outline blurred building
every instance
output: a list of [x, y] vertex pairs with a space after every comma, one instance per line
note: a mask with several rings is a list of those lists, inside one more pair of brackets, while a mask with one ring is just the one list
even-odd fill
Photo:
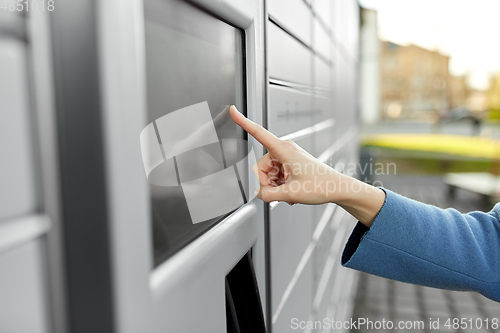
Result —
[[380, 74], [379, 70], [380, 66], [380, 43], [378, 35], [377, 10], [364, 8], [360, 8], [360, 53], [359, 57], [360, 61], [360, 100], [361, 116], [363, 123], [373, 123], [379, 120], [380, 116]]
[[487, 96], [487, 108], [490, 113], [490, 118], [495, 119], [500, 119], [500, 71], [498, 74], [490, 79], [490, 83], [489, 88], [486, 94]]
[[449, 56], [414, 45], [402, 46], [385, 40], [381, 44], [380, 64], [381, 88], [381, 97], [380, 106], [382, 117], [389, 118], [407, 117], [414, 118], [435, 118], [437, 114], [444, 115], [452, 108], [465, 105], [469, 95], [465, 76], [456, 77], [449, 74]]
[[466, 105], [468, 109], [475, 113], [481, 112], [487, 109], [487, 92], [483, 90], [473, 89], [471, 89], [468, 94], [465, 105]]
[[461, 106], [467, 105], [467, 101], [470, 97], [471, 91], [467, 84], [467, 75], [457, 76], [451, 76], [451, 74], [448, 78], [449, 105], [451, 109]]

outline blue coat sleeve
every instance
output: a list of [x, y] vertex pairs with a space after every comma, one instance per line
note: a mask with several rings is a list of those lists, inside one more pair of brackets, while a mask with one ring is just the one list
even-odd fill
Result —
[[342, 265], [351, 268], [395, 280], [443, 289], [476, 291], [496, 301], [500, 301], [500, 225], [499, 221], [500, 203], [496, 204], [494, 208], [488, 213], [476, 211], [465, 214], [451, 208], [443, 209], [407, 198], [381, 187], [387, 195], [385, 201], [370, 229], [358, 222], [349, 238], [342, 255]]

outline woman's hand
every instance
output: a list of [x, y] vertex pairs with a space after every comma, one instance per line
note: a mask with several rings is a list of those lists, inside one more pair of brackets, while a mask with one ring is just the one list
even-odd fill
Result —
[[335, 202], [343, 207], [362, 222], [369, 226], [380, 209], [385, 199], [385, 194], [382, 190], [340, 173], [329, 166], [319, 161], [292, 141], [288, 140], [281, 140], [259, 125], [251, 121], [238, 112], [235, 106], [231, 106], [230, 111], [232, 119], [240, 126], [267, 148], [268, 153], [261, 158], [253, 168], [259, 180], [260, 186], [255, 195], [267, 202], [274, 201], [284, 201], [289, 203], [314, 204], [322, 204], [330, 202]]
[[292, 141], [288, 140], [281, 140], [260, 126], [247, 119], [232, 106], [230, 112], [233, 120], [267, 148], [268, 153], [261, 158], [254, 167], [254, 171], [257, 175], [261, 186], [259, 192], [255, 194], [264, 201], [285, 201], [290, 203], [319, 204], [330, 202], [334, 199], [335, 187], [341, 174], [327, 165], [319, 161]]

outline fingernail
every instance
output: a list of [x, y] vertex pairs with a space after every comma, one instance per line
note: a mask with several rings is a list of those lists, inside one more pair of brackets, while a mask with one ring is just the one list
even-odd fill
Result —
[[260, 190], [259, 188], [255, 190], [254, 195], [255, 196], [257, 196]]
[[235, 105], [233, 105], [234, 109], [239, 113], [245, 118], [247, 118], [244, 114], [239, 111]]

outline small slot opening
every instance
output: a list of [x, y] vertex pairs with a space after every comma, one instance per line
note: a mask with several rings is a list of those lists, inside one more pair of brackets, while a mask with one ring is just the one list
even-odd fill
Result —
[[226, 321], [228, 333], [266, 333], [261, 301], [251, 256], [251, 250], [243, 256], [243, 257], [229, 273], [226, 277]]

